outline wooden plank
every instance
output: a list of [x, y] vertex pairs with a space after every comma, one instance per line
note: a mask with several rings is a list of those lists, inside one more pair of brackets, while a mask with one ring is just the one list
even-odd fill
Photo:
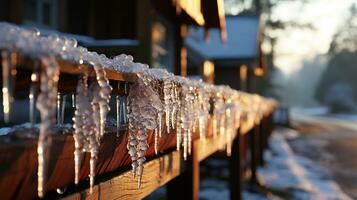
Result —
[[[77, 75], [81, 74], [85, 72], [89, 73], [89, 75], [94, 77], [95, 75], [95, 71], [94, 71], [92, 66], [83, 64], [84, 65], [79, 65], [66, 61], [59, 60], [57, 61], [60, 66], [60, 72], [68, 74]], [[106, 68], [108, 69], [105, 69], [107, 77], [110, 80], [125, 81], [130, 82], [134, 82], [137, 76], [133, 73], [120, 73], [112, 69]]]
[[[34, 199], [37, 195], [37, 182], [33, 180], [37, 173], [37, 138], [18, 138], [14, 135], [2, 136], [0, 143], [0, 170], [1, 174], [0, 179], [0, 188], [8, 188], [5, 190], [0, 190], [0, 195], [1, 199]], [[46, 191], [52, 192], [59, 188], [63, 188], [73, 184], [74, 178], [74, 157], [73, 159], [74, 145], [73, 136], [69, 133], [64, 135], [60, 134], [53, 134], [52, 143], [49, 150], [50, 154], [48, 173], [46, 184]], [[103, 176], [107, 173], [130, 166], [131, 161], [126, 149], [127, 133], [122, 133], [118, 138], [115, 132], [108, 132], [103, 137], [102, 143], [99, 150], [99, 156], [96, 171], [98, 177]], [[159, 146], [160, 152], [167, 152], [176, 147], [176, 138], [175, 134], [163, 134], [159, 141]], [[80, 173], [80, 180], [84, 181], [88, 179], [89, 169], [89, 160], [90, 156], [87, 152], [83, 158]], [[148, 137], [148, 141], [150, 146], [146, 154], [147, 158], [155, 158], [154, 151], [154, 135], [150, 132]], [[19, 133], [20, 136], [25, 134]]]
[[219, 150], [223, 150], [225, 149], [226, 139], [224, 135], [223, 136], [217, 135], [218, 136], [214, 137], [207, 138], [203, 140], [196, 140], [192, 142], [194, 143], [193, 145], [195, 148], [196, 153], [197, 151], [197, 159], [199, 162], [205, 159], [211, 155]]
[[145, 197], [151, 193], [158, 188], [179, 175], [181, 171], [181, 157], [180, 151], [174, 151], [168, 154], [167, 154], [148, 162], [144, 164], [145, 168], [143, 169], [145, 170], [142, 179], [142, 184], [140, 189], [137, 188], [138, 184], [137, 179], [135, 179], [130, 171], [123, 173], [123, 174], [104, 182], [100, 183], [93, 188], [93, 194], [90, 193], [89, 189], [79, 192], [62, 199], [69, 200], [81, 200], [85, 199], [89, 200], [100, 199], [141, 199]]
[[252, 128], [253, 130], [253, 128], [255, 124], [253, 120], [244, 120], [241, 124], [241, 131], [240, 133], [244, 135], [245, 134], [247, 134]]
[[[205, 159], [217, 151], [221, 150], [225, 150], [225, 147], [227, 143], [227, 140], [225, 135], [219, 135], [219, 134], [215, 137], [209, 137], [203, 140], [195, 140], [193, 141], [194, 145], [197, 149], [197, 154], [198, 158], [197, 158], [199, 162]], [[243, 135], [247, 134], [247, 133], [253, 129], [255, 125], [254, 121], [250, 120], [246, 120], [242, 121], [239, 133]], [[237, 136], [235, 135], [232, 136], [232, 141]], [[258, 124], [261, 123], [260, 121]]]
[[[57, 59], [57, 62], [60, 67], [60, 72], [65, 74], [78, 75], [82, 74], [83, 73], [87, 73], [91, 76], [95, 77], [95, 72], [93, 68], [90, 64], [86, 63], [80, 65], [76, 63], [69, 61]], [[16, 67], [17, 70], [24, 70], [32, 74], [32, 70], [39, 64], [38, 60], [30, 59], [29, 57], [25, 56], [22, 54], [17, 54]], [[111, 68], [107, 68], [105, 69], [107, 77], [110, 80], [133, 82], [137, 79], [136, 74], [132, 73], [120, 73]], [[45, 66], [40, 66], [43, 67]]]

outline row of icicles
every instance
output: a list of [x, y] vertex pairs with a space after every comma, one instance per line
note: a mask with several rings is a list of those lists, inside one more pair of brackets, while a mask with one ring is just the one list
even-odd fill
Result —
[[[31, 79], [33, 83], [39, 82], [39, 89], [35, 84], [31, 84], [29, 97], [30, 103], [30, 121], [34, 123], [34, 101], [40, 113], [41, 119], [38, 147], [38, 194], [41, 198], [45, 194], [46, 172], [50, 135], [52, 134], [57, 111], [59, 124], [63, 124], [63, 111], [58, 110], [59, 99], [57, 88], [60, 72], [60, 67], [56, 61], [60, 59], [80, 65], [84, 64], [93, 67], [96, 75], [96, 81], [89, 81], [88, 74], [82, 74], [79, 79], [73, 100], [75, 109], [73, 120], [75, 147], [74, 157], [75, 165], [75, 183], [80, 182], [79, 178], [81, 162], [84, 152], [90, 152], [90, 192], [94, 186], [95, 170], [102, 136], [105, 134], [106, 118], [110, 109], [109, 104], [112, 88], [106, 75], [106, 69], [111, 69], [123, 74], [127, 73], [136, 74], [137, 79], [130, 85], [130, 90], [125, 84], [125, 95], [117, 98], [117, 134], [123, 117], [124, 123], [128, 122], [128, 134], [127, 149], [132, 161], [132, 172], [138, 179], [138, 187], [140, 188], [144, 169], [145, 155], [149, 147], [147, 139], [149, 131], [154, 131], [154, 147], [156, 155], [160, 150], [157, 144], [163, 133], [170, 134], [176, 133], [177, 150], [183, 149], [183, 156], [185, 160], [191, 154], [193, 134], [198, 132], [200, 139], [205, 139], [208, 119], [212, 120], [212, 136], [225, 138], [226, 142], [222, 144], [222, 148], [226, 147], [227, 154], [230, 155], [231, 141], [240, 125], [241, 116], [245, 114], [249, 120], [255, 121], [260, 119], [264, 113], [274, 105], [275, 101], [265, 99], [257, 95], [252, 95], [234, 90], [226, 86], [216, 86], [174, 75], [162, 69], [150, 69], [147, 65], [134, 62], [132, 57], [127, 55], [120, 55], [111, 59], [102, 54], [97, 54], [77, 45], [76, 40], [57, 35], [41, 36], [37, 30], [29, 30], [5, 23], [0, 23], [0, 46], [2, 59], [3, 103], [5, 123], [9, 118], [14, 93], [12, 83], [14, 75], [10, 72], [16, 67], [16, 59], [13, 59], [13, 55], [25, 55], [35, 60], [37, 64], [33, 69]], [[38, 96], [36, 90], [40, 91]]]

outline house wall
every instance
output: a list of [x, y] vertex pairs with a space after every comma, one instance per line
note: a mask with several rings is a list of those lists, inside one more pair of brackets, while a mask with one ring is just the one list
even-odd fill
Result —
[[[164, 22], [167, 26], [165, 41], [170, 39], [170, 42], [164, 43], [164, 47], [169, 53], [167, 58], [161, 58], [169, 67], [169, 71], [179, 74], [181, 70], [182, 58], [181, 52], [183, 35], [181, 33], [181, 25], [185, 23], [177, 12], [171, 0], [128, 0], [32, 0], [0, 0], [0, 21], [7, 21], [12, 23], [21, 24], [25, 23], [30, 26], [56, 30], [75, 34], [91, 36], [97, 39], [118, 39], [122, 38], [129, 39], [134, 39], [139, 41], [139, 45], [133, 50], [126, 51], [122, 48], [102, 49], [104, 48], [92, 49], [101, 53], [109, 53], [109, 57], [122, 53], [134, 54], [136, 61], [146, 63], [152, 66], [153, 62], [152, 26], [154, 22], [159, 21]], [[51, 15], [51, 20], [55, 22], [50, 25], [46, 25], [41, 22], [29, 22], [25, 15], [26, 5], [37, 5], [35, 6], [30, 6], [35, 16], [40, 15], [43, 2], [49, 2], [53, 5], [50, 12], [45, 13]]]
[[241, 85], [240, 74], [240, 68], [235, 66], [229, 66], [215, 65], [215, 84], [229, 85], [231, 88], [236, 89], [240, 89]]

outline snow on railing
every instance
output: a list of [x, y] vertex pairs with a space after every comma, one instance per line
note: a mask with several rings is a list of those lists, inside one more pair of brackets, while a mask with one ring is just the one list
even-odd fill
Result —
[[[16, 64], [16, 55], [25, 55], [36, 61], [43, 66], [41, 70], [38, 66], [34, 66], [32, 74], [29, 99], [30, 103], [30, 120], [33, 124], [34, 101], [40, 111], [41, 121], [38, 148], [38, 195], [42, 197], [45, 191], [44, 187], [46, 170], [48, 160], [49, 136], [56, 121], [56, 108], [62, 106], [61, 97], [57, 92], [57, 87], [61, 65], [56, 61], [61, 60], [68, 61], [77, 65], [85, 65], [93, 67], [96, 75], [96, 81], [90, 81], [88, 73], [84, 71], [78, 81], [76, 93], [73, 97], [75, 112], [73, 120], [75, 147], [75, 184], [79, 182], [80, 163], [83, 152], [90, 152], [90, 187], [94, 186], [95, 169], [101, 139], [105, 131], [106, 116], [110, 109], [109, 102], [112, 88], [106, 75], [106, 69], [113, 69], [119, 74], [135, 74], [136, 78], [128, 91], [126, 83], [125, 87], [126, 95], [116, 98], [117, 128], [121, 125], [121, 121], [128, 122], [128, 136], [127, 148], [132, 160], [132, 173], [138, 177], [138, 187], [140, 188], [146, 151], [149, 146], [147, 140], [149, 130], [155, 130], [155, 153], [158, 152], [158, 141], [163, 132], [169, 134], [176, 129], [177, 149], [183, 148], [184, 160], [191, 153], [193, 132], [199, 132], [200, 139], [205, 140], [208, 118], [212, 119], [213, 137], [223, 137], [227, 139], [227, 155], [231, 153], [231, 142], [235, 132], [239, 128], [242, 114], [247, 115], [248, 119], [255, 122], [275, 106], [276, 102], [262, 97], [234, 90], [227, 86], [217, 86], [175, 75], [163, 69], [150, 69], [147, 65], [134, 62], [132, 56], [123, 54], [110, 59], [103, 54], [88, 51], [86, 48], [78, 46], [76, 40], [55, 34], [42, 37], [37, 29], [26, 29], [6, 23], [0, 23], [0, 45], [2, 65], [2, 87], [4, 119], [5, 123], [9, 122], [9, 115], [14, 97], [14, 88], [11, 83], [15, 74], [11, 73]], [[58, 109], [57, 116], [63, 116], [65, 112]], [[63, 117], [57, 117], [59, 124], [63, 124]], [[40, 88], [34, 86], [39, 80]], [[197, 124], [199, 129], [195, 130]]]

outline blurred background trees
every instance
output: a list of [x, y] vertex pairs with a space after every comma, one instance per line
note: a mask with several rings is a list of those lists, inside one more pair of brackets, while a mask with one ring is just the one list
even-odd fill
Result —
[[279, 38], [279, 37], [272, 33], [277, 30], [283, 30], [289, 28], [313, 29], [312, 24], [306, 24], [298, 23], [295, 21], [285, 21], [274, 19], [272, 19], [272, 13], [274, 12], [274, 8], [282, 2], [293, 1], [299, 1], [303, 3], [308, 2], [308, 0], [225, 0], [225, 10], [226, 14], [231, 15], [236, 15], [242, 13], [250, 14], [249, 13], [260, 15], [262, 20], [262, 24], [264, 29], [263, 33], [265, 50], [264, 48], [265, 57], [267, 65], [267, 74], [256, 81], [259, 93], [264, 94], [262, 95], [273, 97], [280, 100], [282, 96], [280, 91], [284, 88], [276, 81], [277, 77], [283, 76], [281, 71], [277, 67], [274, 62], [275, 54], [275, 46]]
[[356, 77], [357, 71], [357, 9], [355, 3], [350, 6], [350, 12], [346, 21], [335, 34], [330, 44], [330, 48], [327, 56], [328, 60], [326, 68], [322, 75], [315, 92], [316, 99], [321, 103], [328, 106], [332, 112], [337, 112], [356, 111], [356, 107], [355, 104], [357, 96], [357, 79]]
[[[280, 38], [287, 35], [274, 33], [283, 30], [300, 29], [306, 29], [313, 32], [315, 28], [309, 23], [302, 23], [297, 20], [280, 20], [272, 17], [272, 15], [280, 4], [288, 2], [298, 2], [302, 7], [312, 1], [310, 0], [225, 0], [225, 5], [226, 13], [230, 15], [235, 15], [241, 13], [254, 13], [262, 16], [264, 27], [264, 52], [266, 56], [267, 65], [269, 73], [263, 78], [259, 79], [259, 88], [261, 93], [268, 96], [272, 96], [292, 106], [326, 106], [333, 112], [357, 111], [356, 103], [357, 97], [357, 10], [356, 4], [350, 5], [349, 11], [341, 14], [346, 14], [345, 20], [340, 24], [331, 40], [329, 47], [328, 52], [320, 54], [312, 55], [308, 58], [305, 58], [301, 64], [300, 68], [287, 75], [282, 72], [276, 65], [274, 61], [278, 55], [275, 50], [277, 44]], [[316, 40], [320, 40], [317, 36]]]

